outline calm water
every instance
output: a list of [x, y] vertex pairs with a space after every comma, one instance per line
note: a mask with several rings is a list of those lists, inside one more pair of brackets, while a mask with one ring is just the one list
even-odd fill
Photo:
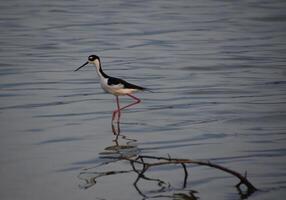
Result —
[[[209, 160], [243, 173], [247, 170], [249, 179], [260, 190], [249, 197], [250, 200], [279, 199], [286, 194], [286, 26], [285, 1], [241, 1], [231, 3], [227, 1], [107, 1], [82, 0], [78, 1], [53, 0], [1, 1], [0, 10], [0, 93], [0, 153], [1, 199], [49, 200], [54, 199], [103, 199], [110, 200], [143, 199], [134, 187], [135, 174], [121, 174], [98, 179], [97, 183], [88, 189], [81, 189], [86, 185], [81, 174], [86, 171], [89, 177], [98, 170], [94, 167], [102, 163], [104, 157], [115, 143], [110, 123], [112, 111], [115, 107], [115, 97], [103, 93], [99, 86], [97, 76], [92, 66], [77, 72], [72, 71], [84, 62], [89, 54], [95, 53], [101, 56], [103, 67], [107, 74], [125, 78], [129, 81], [153, 89], [154, 93], [137, 93], [144, 102], [128, 111], [124, 112], [120, 126], [122, 134], [131, 139], [119, 138], [121, 145], [131, 145], [131, 153], [203, 160]], [[235, 178], [213, 169], [190, 165], [189, 170], [190, 174], [187, 187], [182, 190], [183, 174], [179, 166], [159, 167], [150, 172], [150, 176], [159, 177], [172, 184], [172, 188], [166, 193], [197, 191], [196, 195], [202, 199], [241, 199], [234, 185], [238, 182]], [[140, 187], [144, 194], [151, 196], [157, 194], [158, 186], [142, 180]], [[100, 170], [130, 169], [127, 162], [117, 162], [110, 165], [102, 166]], [[122, 105], [130, 102], [127, 97], [122, 97]]]

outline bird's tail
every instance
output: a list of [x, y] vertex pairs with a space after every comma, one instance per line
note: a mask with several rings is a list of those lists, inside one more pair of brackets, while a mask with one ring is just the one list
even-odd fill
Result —
[[147, 88], [143, 87], [145, 88], [142, 88], [142, 91], [151, 92], [149, 93], [154, 93], [153, 89]]

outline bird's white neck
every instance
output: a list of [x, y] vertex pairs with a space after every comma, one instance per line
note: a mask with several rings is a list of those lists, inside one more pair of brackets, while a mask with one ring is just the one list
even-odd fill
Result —
[[93, 63], [95, 65], [96, 69], [96, 71], [99, 77], [102, 78], [108, 78], [108, 77], [103, 71], [101, 67], [101, 63], [100, 60], [94, 60]]

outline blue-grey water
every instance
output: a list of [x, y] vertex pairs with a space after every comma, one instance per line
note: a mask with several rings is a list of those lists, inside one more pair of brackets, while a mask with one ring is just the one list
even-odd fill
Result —
[[[81, 188], [86, 184], [82, 172], [94, 173], [108, 150], [112, 149], [114, 137], [110, 124], [112, 110], [116, 107], [114, 97], [101, 91], [93, 65], [74, 73], [74, 69], [86, 61], [88, 54], [100, 55], [103, 68], [107, 74], [124, 78], [133, 83], [151, 88], [153, 92], [139, 93], [135, 96], [142, 98], [142, 103], [123, 113], [120, 126], [122, 135], [132, 139], [121, 138], [121, 143], [129, 146], [131, 141], [134, 154], [206, 160], [228, 167], [243, 174], [247, 170], [248, 178], [260, 190], [249, 196], [249, 200], [278, 199], [286, 195], [286, 16], [286, 4], [284, 0], [264, 1], [259, 0], [239, 1], [181, 1], [82, 0], [76, 1], [54, 0], [13, 0], [1, 1], [0, 8], [0, 148], [0, 198], [10, 200], [91, 199], [122, 200], [143, 198], [133, 185], [136, 177], [134, 173], [103, 177], [86, 190]], [[154, 177], [161, 178], [172, 185], [168, 193], [194, 190], [200, 199], [240, 199], [240, 195], [234, 186], [239, 180], [214, 169], [190, 165], [187, 187], [182, 190], [183, 174], [180, 166], [157, 167], [149, 173]], [[142, 180], [140, 187], [147, 196], [158, 195], [158, 186]], [[112, 165], [101, 166], [101, 170], [129, 169], [128, 162], [117, 162]], [[131, 102], [127, 97], [121, 97], [121, 105]]]

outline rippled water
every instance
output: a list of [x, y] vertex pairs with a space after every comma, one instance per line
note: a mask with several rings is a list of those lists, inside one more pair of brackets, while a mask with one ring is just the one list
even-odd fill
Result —
[[[83, 171], [94, 172], [94, 167], [101, 163], [104, 156], [114, 150], [114, 137], [110, 123], [112, 111], [115, 107], [115, 98], [102, 92], [93, 66], [78, 72], [72, 71], [85, 61], [89, 54], [96, 53], [101, 57], [104, 70], [108, 74], [124, 78], [131, 82], [153, 89], [153, 93], [137, 93], [143, 102], [132, 109], [124, 112], [120, 126], [123, 138], [118, 142], [126, 147], [132, 143], [131, 153], [208, 160], [225, 166], [242, 173], [248, 171], [248, 177], [259, 190], [247, 199], [279, 199], [286, 194], [286, 123], [286, 50], [285, 1], [177, 1], [98, 1], [84, 0], [76, 1], [52, 0], [48, 1], [15, 0], [1, 2], [0, 9], [0, 81], [0, 120], [1, 130], [0, 151], [1, 199], [143, 199], [133, 186], [134, 174], [122, 174], [99, 179], [95, 185], [85, 190], [80, 187], [84, 182], [79, 176]], [[239, 195], [234, 186], [237, 182], [235, 178], [210, 168], [189, 166], [190, 176], [185, 191], [194, 190], [200, 199], [240, 199]], [[172, 183], [173, 191], [182, 190], [183, 174], [179, 166], [157, 168], [150, 173]], [[158, 187], [142, 182], [140, 186], [146, 195], [153, 195]], [[118, 162], [113, 165], [116, 169], [126, 169], [130, 166], [125, 162]], [[129, 102], [128, 97], [122, 97], [122, 105]]]

